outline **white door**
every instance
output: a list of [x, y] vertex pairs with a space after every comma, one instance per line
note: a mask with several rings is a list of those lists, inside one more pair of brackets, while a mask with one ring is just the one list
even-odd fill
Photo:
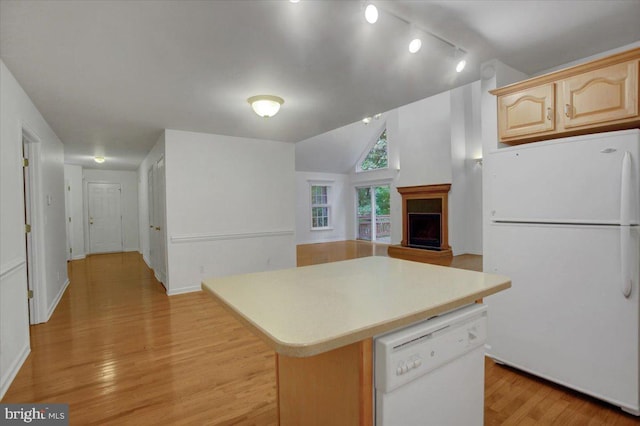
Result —
[[34, 254], [34, 244], [31, 226], [32, 222], [32, 189], [32, 176], [29, 169], [29, 162], [30, 154], [29, 143], [23, 136], [23, 157], [25, 161], [23, 169], [24, 201], [25, 231], [26, 259], [27, 284], [29, 293], [28, 304], [30, 324], [36, 324], [36, 310], [35, 301], [33, 297], [34, 289], [34, 283], [35, 271], [33, 258]]
[[161, 282], [166, 283], [166, 250], [165, 207], [165, 165], [163, 157], [156, 162], [153, 199], [154, 203], [154, 227], [156, 246], [155, 244], [156, 260], [154, 269]]
[[121, 206], [121, 189], [120, 184], [108, 183], [88, 183], [89, 228], [90, 252], [95, 253], [118, 252], [123, 250]]
[[155, 262], [155, 218], [154, 213], [155, 209], [154, 198], [154, 190], [155, 186], [154, 179], [154, 170], [153, 166], [148, 169], [148, 179], [147, 181], [148, 185], [147, 192], [148, 201], [147, 199], [148, 210], [149, 238], [148, 242], [149, 248], [149, 265], [152, 269], [156, 269]]
[[71, 200], [70, 185], [69, 180], [65, 180], [65, 222], [66, 226], [67, 248], [67, 259], [68, 261], [72, 260], [72, 239], [71, 216]]

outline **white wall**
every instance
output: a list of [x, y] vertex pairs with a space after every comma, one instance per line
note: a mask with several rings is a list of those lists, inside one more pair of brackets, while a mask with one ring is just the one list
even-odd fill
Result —
[[[348, 209], [351, 198], [348, 192], [353, 190], [349, 184], [349, 176], [344, 174], [305, 172], [296, 172], [295, 176], [296, 180], [296, 244], [305, 244], [345, 240], [350, 238], [347, 233], [347, 223], [352, 217], [348, 214], [353, 209]], [[310, 189], [312, 184], [325, 185], [330, 187], [329, 195], [331, 208], [330, 218], [331, 222], [331, 229], [311, 230], [311, 196]]]
[[87, 183], [113, 183], [120, 184], [121, 188], [121, 202], [123, 245], [123, 251], [139, 251], [139, 225], [138, 202], [138, 173], [134, 171], [83, 169], [84, 197], [83, 223], [85, 228], [85, 245], [88, 253], [90, 250], [90, 234], [88, 228], [88, 200]]
[[83, 174], [82, 167], [78, 165], [64, 165], [64, 172], [65, 182], [67, 185], [67, 190], [66, 195], [69, 199], [69, 209], [66, 213], [67, 218], [71, 218], [70, 227], [70, 240], [67, 245], [72, 249], [71, 258], [76, 260], [85, 258], [84, 221], [83, 206]]
[[399, 130], [398, 137], [400, 157], [400, 171], [397, 181], [397, 186], [403, 187], [408, 186], [450, 183], [452, 179], [451, 162], [451, 155], [450, 92], [445, 92], [398, 108], [399, 120]]
[[168, 295], [199, 290], [202, 278], [291, 267], [295, 267], [295, 181], [293, 144], [278, 142], [172, 130], [165, 130], [165, 141], [167, 228], [168, 240]]
[[482, 157], [482, 142], [480, 120], [480, 80], [471, 84], [451, 90], [451, 132], [452, 184], [449, 196], [449, 241], [455, 255], [466, 253], [477, 254], [482, 254], [482, 166], [474, 160]]
[[26, 253], [24, 230], [24, 202], [21, 160], [22, 154], [22, 133], [24, 127], [37, 141], [34, 145], [35, 156], [31, 158], [31, 173], [35, 174], [34, 203], [32, 215], [32, 234], [35, 241], [34, 272], [32, 276], [37, 283], [34, 299], [36, 322], [43, 322], [49, 319], [68, 284], [66, 265], [66, 236], [64, 190], [63, 145], [2, 61], [1, 60], [0, 63], [0, 210], [0, 360], [0, 397], [4, 394], [30, 351], [29, 336], [29, 315], [27, 301]]

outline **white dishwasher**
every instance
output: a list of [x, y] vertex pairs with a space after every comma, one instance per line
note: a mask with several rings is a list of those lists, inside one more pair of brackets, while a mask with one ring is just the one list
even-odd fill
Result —
[[486, 339], [487, 319], [487, 307], [481, 304], [472, 304], [399, 330], [375, 338], [375, 426], [458, 426], [483, 425], [484, 412], [484, 343]]

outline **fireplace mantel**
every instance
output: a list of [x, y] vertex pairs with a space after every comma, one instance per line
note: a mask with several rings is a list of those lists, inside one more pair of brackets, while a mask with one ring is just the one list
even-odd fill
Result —
[[[402, 197], [402, 238], [401, 245], [393, 245], [389, 247], [388, 252], [389, 256], [409, 260], [447, 265], [452, 261], [452, 251], [448, 241], [448, 195], [451, 184], [438, 184], [436, 185], [428, 185], [401, 187], [396, 188]], [[410, 247], [409, 230], [409, 213], [439, 213], [441, 218], [440, 247], [431, 249]]]

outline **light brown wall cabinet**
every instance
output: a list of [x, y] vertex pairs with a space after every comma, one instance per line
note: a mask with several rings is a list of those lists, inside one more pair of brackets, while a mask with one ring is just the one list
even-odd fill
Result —
[[640, 48], [611, 56], [585, 64], [534, 78], [515, 84], [491, 91], [491, 93], [497, 95], [498, 111], [498, 128], [500, 141], [509, 144], [516, 144], [575, 135], [640, 127], [639, 94], [640, 86], [638, 76]]

